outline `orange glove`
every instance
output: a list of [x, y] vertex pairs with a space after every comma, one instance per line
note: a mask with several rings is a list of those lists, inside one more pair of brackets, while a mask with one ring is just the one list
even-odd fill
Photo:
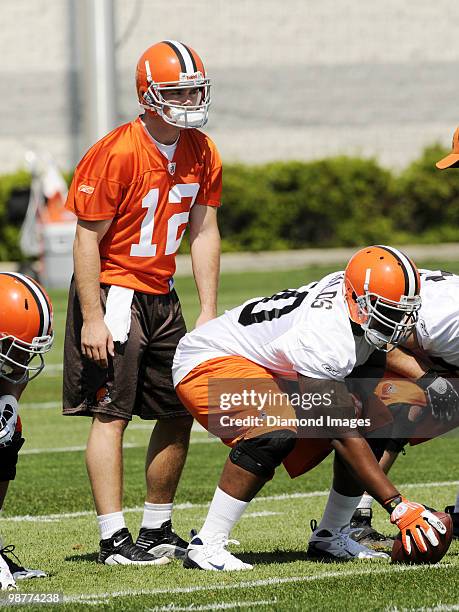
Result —
[[427, 548], [426, 539], [433, 546], [437, 546], [439, 543], [435, 530], [440, 534], [446, 534], [446, 528], [442, 522], [431, 512], [422, 505], [415, 502], [411, 502], [400, 496], [387, 501], [384, 505], [386, 509], [393, 508], [390, 517], [391, 523], [396, 524], [401, 533], [402, 544], [407, 554], [411, 554], [412, 546], [411, 539], [413, 539], [417, 547], [420, 552], [426, 552]]

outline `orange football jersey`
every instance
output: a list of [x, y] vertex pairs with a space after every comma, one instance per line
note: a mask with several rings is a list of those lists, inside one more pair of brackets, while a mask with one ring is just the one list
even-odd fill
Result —
[[220, 203], [222, 180], [221, 160], [214, 144], [206, 135], [196, 129], [182, 130], [174, 156], [171, 162], [159, 151], [139, 117], [136, 121], [118, 127], [95, 144], [78, 163], [65, 206], [83, 220], [92, 221], [114, 219], [99, 247], [101, 260], [101, 283], [123, 286], [147, 293], [166, 293], [170, 290], [175, 269], [175, 256], [186, 228], [192, 204], [218, 207]]

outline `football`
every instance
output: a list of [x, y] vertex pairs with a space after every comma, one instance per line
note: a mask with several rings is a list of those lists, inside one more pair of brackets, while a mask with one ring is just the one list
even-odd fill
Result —
[[412, 549], [409, 555], [406, 552], [403, 547], [400, 533], [397, 535], [392, 548], [391, 558], [393, 563], [418, 564], [434, 564], [441, 560], [446, 553], [451, 543], [453, 534], [453, 529], [452, 520], [450, 515], [442, 512], [432, 512], [440, 519], [447, 529], [446, 533], [443, 535], [436, 533], [439, 540], [439, 545], [434, 547], [427, 542], [427, 550], [424, 554], [418, 550], [414, 542], [412, 540]]

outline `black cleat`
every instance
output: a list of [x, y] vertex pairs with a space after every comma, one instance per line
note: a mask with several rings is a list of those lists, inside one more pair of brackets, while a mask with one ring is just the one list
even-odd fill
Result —
[[372, 548], [375, 550], [391, 550], [394, 542], [394, 537], [384, 535], [376, 531], [371, 525], [372, 517], [372, 508], [362, 508], [360, 509], [356, 509], [351, 520], [350, 527], [351, 528], [350, 537], [355, 541], [367, 547]]
[[160, 528], [153, 529], [141, 528], [136, 542], [136, 546], [157, 557], [166, 558], [171, 558], [184, 559], [188, 545], [188, 543], [175, 533], [172, 529], [171, 521], [170, 520], [163, 523]]
[[[0, 555], [7, 565], [12, 575], [15, 580], [21, 580], [33, 578], [40, 578], [47, 577], [47, 575], [44, 571], [29, 569], [22, 566], [20, 560], [14, 553], [15, 547], [14, 545], [9, 545], [0, 550]], [[14, 561], [10, 556], [10, 555], [16, 559]]]
[[453, 537], [459, 539], [459, 512], [454, 512], [454, 506], [447, 506], [445, 509], [445, 513], [449, 514], [451, 516], [453, 524]]
[[149, 554], [144, 550], [133, 543], [132, 536], [126, 527], [119, 530], [110, 538], [100, 541], [100, 550], [97, 562], [109, 565], [161, 565], [169, 562], [169, 559], [162, 557], [161, 559]]

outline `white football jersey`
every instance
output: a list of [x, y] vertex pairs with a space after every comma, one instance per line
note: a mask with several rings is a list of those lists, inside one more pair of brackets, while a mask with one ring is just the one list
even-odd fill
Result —
[[321, 280], [294, 290], [284, 290], [270, 297], [261, 297], [252, 299], [185, 335], [178, 344], [173, 365], [173, 378], [175, 386], [194, 368], [202, 362], [218, 357], [229, 356], [242, 356], [284, 377], [295, 378], [299, 373], [312, 378], [342, 380], [358, 365], [365, 363], [374, 349], [365, 339], [359, 326], [351, 323], [343, 294], [343, 272], [334, 272]]
[[451, 365], [459, 367], [459, 275], [442, 271], [420, 270], [421, 278], [421, 292], [422, 304], [419, 314], [419, 320], [416, 328], [418, 341], [423, 350], [433, 357], [439, 358]]

